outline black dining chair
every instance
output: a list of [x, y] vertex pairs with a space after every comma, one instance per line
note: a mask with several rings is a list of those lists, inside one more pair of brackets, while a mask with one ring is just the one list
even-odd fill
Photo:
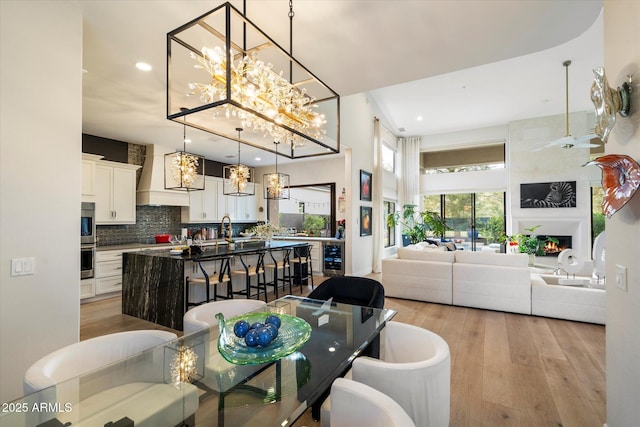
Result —
[[329, 300], [331, 297], [334, 302], [377, 308], [384, 308], [384, 289], [381, 283], [373, 279], [363, 277], [349, 276], [336, 276], [326, 280], [309, 293], [308, 298], [320, 300]]
[[[313, 289], [307, 297], [311, 299], [322, 300], [326, 301], [330, 299], [336, 303], [340, 303], [356, 305], [373, 308], [384, 308], [384, 289], [381, 283], [373, 279], [363, 277], [349, 276], [338, 276], [329, 278]], [[380, 351], [380, 337], [376, 336], [360, 354], [378, 359]], [[316, 420], [320, 419], [320, 409], [323, 402], [329, 394], [329, 390], [326, 390], [312, 405], [312, 418]], [[345, 372], [340, 376], [344, 376]]]

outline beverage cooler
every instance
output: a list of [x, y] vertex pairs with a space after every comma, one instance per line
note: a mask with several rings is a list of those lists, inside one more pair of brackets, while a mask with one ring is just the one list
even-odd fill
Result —
[[323, 242], [322, 249], [322, 265], [323, 275], [328, 276], [342, 276], [345, 274], [344, 241], [330, 241], [328, 242]]

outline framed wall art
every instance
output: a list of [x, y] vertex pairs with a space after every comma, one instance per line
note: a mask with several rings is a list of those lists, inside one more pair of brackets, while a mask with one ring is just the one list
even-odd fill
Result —
[[363, 170], [360, 170], [360, 200], [365, 201], [372, 201], [372, 173], [367, 172]]
[[576, 208], [576, 181], [561, 181], [559, 182], [536, 183], [526, 184], [520, 184], [520, 208]]
[[360, 206], [360, 236], [368, 236], [372, 235], [372, 207], [364, 206]]

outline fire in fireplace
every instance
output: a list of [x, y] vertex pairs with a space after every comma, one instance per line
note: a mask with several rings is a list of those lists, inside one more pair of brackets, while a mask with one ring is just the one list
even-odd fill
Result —
[[562, 250], [572, 248], [572, 236], [554, 235], [549, 235], [545, 236], [539, 235], [538, 239], [544, 242], [550, 238], [554, 239], [558, 241], [558, 243], [550, 242], [545, 243], [543, 248], [544, 250], [544, 256], [557, 256]]

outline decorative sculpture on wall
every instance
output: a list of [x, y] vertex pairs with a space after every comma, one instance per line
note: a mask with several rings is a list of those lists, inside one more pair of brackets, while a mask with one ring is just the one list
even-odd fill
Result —
[[630, 114], [630, 100], [632, 76], [628, 75], [628, 81], [623, 83], [621, 88], [613, 89], [609, 86], [605, 73], [604, 68], [600, 67], [593, 70], [595, 77], [594, 81], [591, 87], [591, 99], [595, 107], [596, 119], [595, 133], [599, 136], [602, 141], [606, 143], [609, 135], [616, 121], [616, 113], [620, 113], [621, 116], [626, 117]]
[[585, 163], [585, 165], [596, 165], [602, 169], [602, 186], [604, 190], [603, 209], [603, 213], [609, 218], [626, 204], [634, 195], [640, 186], [640, 167], [637, 162], [630, 157], [625, 155], [612, 154], [599, 157], [592, 161]]

